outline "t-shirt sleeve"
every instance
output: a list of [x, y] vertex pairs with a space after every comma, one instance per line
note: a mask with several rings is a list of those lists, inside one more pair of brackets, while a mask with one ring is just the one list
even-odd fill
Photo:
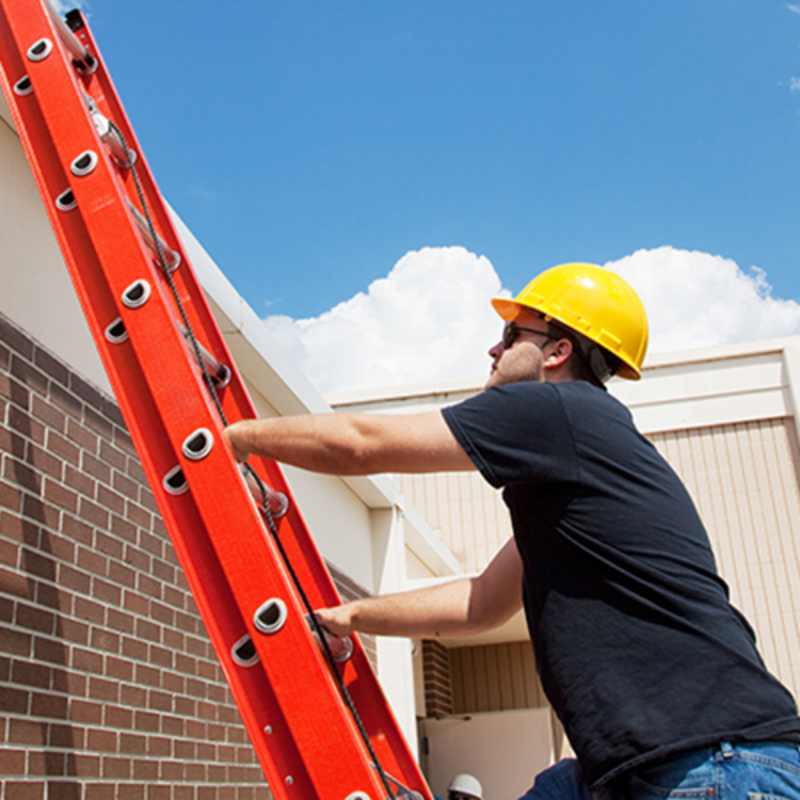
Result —
[[493, 387], [459, 404], [445, 408], [442, 413], [453, 434], [487, 482], [497, 488], [520, 482], [540, 483], [569, 480], [575, 477], [578, 465], [573, 439], [562, 399], [554, 384], [519, 383], [500, 387]]

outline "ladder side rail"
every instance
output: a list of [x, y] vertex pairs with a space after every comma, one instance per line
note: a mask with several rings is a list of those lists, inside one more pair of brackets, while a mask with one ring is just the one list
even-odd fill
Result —
[[[307, 533], [307, 529], [279, 467], [273, 463], [258, 460], [254, 467], [266, 482], [290, 498], [289, 515], [296, 518], [290, 528], [291, 536], [287, 537], [285, 544], [297, 572], [314, 607], [339, 603], [339, 596], [313, 540]], [[98, 84], [101, 90], [94, 98], [104, 105], [100, 110], [113, 113], [115, 122], [122, 130], [126, 140], [137, 154], [137, 169], [151, 210], [161, 211], [162, 231], [168, 230], [170, 246], [181, 253], [182, 261], [188, 263], [179, 238], [167, 213], [135, 136], [123, 108], [116, 99], [116, 93], [107, 72], [102, 67], [86, 79], [91, 86]], [[234, 371], [236, 366], [213, 318], [200, 288], [193, 279], [193, 272], [179, 269], [172, 275], [179, 280], [179, 292], [188, 297], [187, 310], [195, 309], [195, 323], [210, 320], [214, 323], [203, 328], [214, 334], [213, 343], [218, 354], [217, 358], [224, 361]], [[237, 407], [231, 413], [233, 419], [255, 417], [255, 411], [248, 395], [244, 391], [241, 398], [237, 398]], [[82, 41], [102, 65], [97, 46], [88, 27], [84, 24], [79, 31]], [[230, 382], [231, 391], [244, 385], [237, 373], [237, 379]], [[197, 314], [197, 308], [204, 310], [204, 314]], [[237, 409], [244, 405], [244, 414]], [[365, 669], [370, 665], [364, 661]]]

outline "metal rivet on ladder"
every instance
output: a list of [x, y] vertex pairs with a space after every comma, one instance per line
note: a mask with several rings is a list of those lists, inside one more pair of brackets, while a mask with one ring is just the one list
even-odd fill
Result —
[[175, 495], [179, 495], [187, 491], [189, 487], [184, 473], [179, 465], [168, 472], [162, 480], [162, 487], [170, 494]]
[[58, 196], [55, 201], [55, 204], [58, 209], [62, 211], [69, 211], [75, 209], [77, 206], [77, 202], [73, 192], [71, 189], [67, 189]]
[[16, 95], [21, 97], [29, 95], [33, 93], [33, 86], [28, 75], [25, 75], [14, 84], [13, 90]]
[[74, 159], [71, 165], [71, 172], [77, 176], [85, 176], [91, 173], [97, 165], [99, 160], [97, 155], [94, 151], [88, 150]]
[[27, 54], [29, 60], [37, 62], [46, 59], [54, 47], [52, 41], [44, 37], [36, 42], [28, 49]]
[[275, 633], [281, 629], [285, 623], [288, 615], [286, 604], [280, 598], [272, 598], [261, 605], [257, 610], [254, 615], [253, 621], [256, 628], [261, 632], [267, 634]]
[[235, 662], [241, 666], [248, 667], [252, 666], [259, 662], [259, 656], [252, 639], [248, 633], [234, 644], [231, 650], [231, 655]]
[[105, 330], [105, 338], [110, 342], [116, 344], [122, 343], [128, 339], [128, 333], [123, 322], [121, 317], [119, 317], [108, 325]]
[[346, 800], [371, 800], [370, 796], [366, 793], [362, 791], [356, 791], [347, 796]]
[[145, 279], [140, 279], [131, 284], [123, 293], [122, 297], [122, 301], [128, 308], [138, 308], [148, 301], [151, 292], [151, 288], [149, 283]]
[[192, 460], [199, 460], [205, 457], [211, 451], [214, 441], [213, 435], [210, 430], [201, 427], [185, 439], [182, 446], [182, 450], [185, 456]]

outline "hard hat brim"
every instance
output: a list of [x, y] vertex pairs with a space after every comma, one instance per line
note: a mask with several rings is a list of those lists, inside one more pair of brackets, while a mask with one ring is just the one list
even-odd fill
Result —
[[509, 298], [500, 298], [498, 297], [491, 300], [491, 304], [500, 316], [506, 321], [513, 321], [517, 319], [524, 310], [532, 311], [533, 309]]

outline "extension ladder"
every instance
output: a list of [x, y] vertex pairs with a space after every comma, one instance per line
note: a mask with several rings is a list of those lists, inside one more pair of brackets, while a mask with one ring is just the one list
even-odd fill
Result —
[[259, 460], [244, 476], [221, 435], [224, 424], [257, 416], [196, 279], [84, 18], [77, 10], [62, 18], [43, 0], [0, 0], [0, 77], [21, 140], [104, 365], [177, 554], [274, 797], [280, 800], [382, 800], [387, 797], [432, 798], [355, 636], [337, 657], [309, 612], [340, 600], [277, 464]]

